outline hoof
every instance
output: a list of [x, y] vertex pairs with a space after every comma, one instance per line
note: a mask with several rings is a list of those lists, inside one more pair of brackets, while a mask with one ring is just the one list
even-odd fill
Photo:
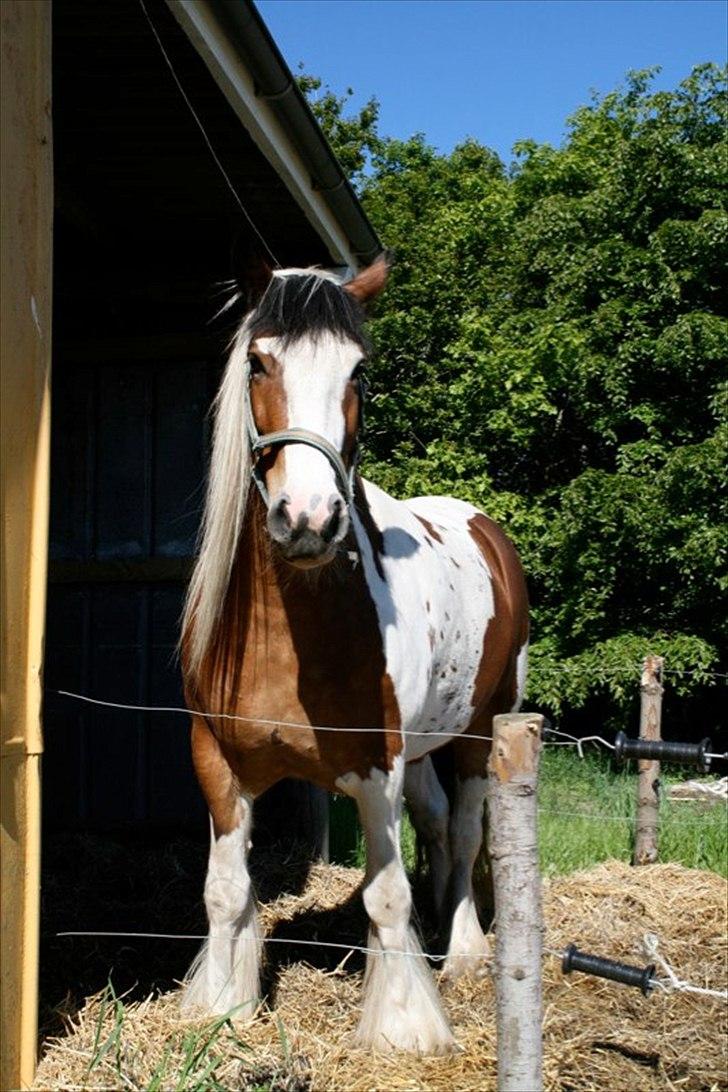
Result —
[[361, 1021], [356, 1033], [356, 1045], [383, 1052], [403, 1051], [421, 1055], [447, 1054], [455, 1049], [455, 1043], [432, 976], [413, 932], [408, 929], [397, 945], [406, 951], [402, 954], [383, 954], [376, 931], [369, 932], [369, 947], [375, 950], [369, 953], [365, 978]]
[[474, 980], [482, 980], [490, 974], [492, 963], [490, 958], [483, 957], [475, 959], [470, 956], [453, 956], [447, 960], [442, 972], [441, 981], [445, 986], [465, 978], [470, 978]]
[[442, 971], [441, 980], [443, 984], [449, 984], [464, 978], [480, 980], [488, 976], [491, 972], [494, 957], [490, 937], [481, 935], [476, 941], [473, 937], [473, 946], [466, 952], [459, 953], [455, 951], [449, 954]]

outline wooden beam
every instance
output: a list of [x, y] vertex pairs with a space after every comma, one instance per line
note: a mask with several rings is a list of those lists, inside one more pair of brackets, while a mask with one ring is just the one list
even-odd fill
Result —
[[30, 1086], [34, 1076], [36, 1053], [40, 869], [40, 784], [42, 671], [47, 553], [49, 470], [53, 180], [51, 110], [51, 6], [48, 0], [6, 0], [0, 5], [1, 71], [0, 111], [2, 218], [0, 230], [0, 273], [3, 287], [0, 320], [0, 439], [3, 524], [0, 658], [3, 679], [1, 734], [2, 961], [1, 966], [2, 1004], [0, 1088], [15, 1089]]
[[187, 583], [191, 574], [194, 559], [190, 557], [169, 558], [161, 557], [134, 559], [120, 559], [103, 561], [91, 560], [54, 560], [49, 563], [48, 580], [50, 584], [149, 583]]

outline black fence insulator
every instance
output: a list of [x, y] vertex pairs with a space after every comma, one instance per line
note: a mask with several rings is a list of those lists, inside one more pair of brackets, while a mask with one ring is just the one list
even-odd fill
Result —
[[630, 758], [658, 760], [662, 762], [669, 762], [696, 765], [703, 774], [709, 772], [711, 759], [707, 756], [711, 749], [711, 741], [708, 737], [696, 744], [660, 740], [628, 739], [624, 732], [619, 731], [615, 737], [614, 754], [618, 761], [624, 761]]
[[571, 944], [565, 949], [562, 960], [562, 972], [568, 975], [573, 969], [590, 975], [607, 979], [638, 988], [647, 996], [655, 986], [653, 981], [655, 970], [654, 964], [641, 968], [578, 951], [575, 945]]

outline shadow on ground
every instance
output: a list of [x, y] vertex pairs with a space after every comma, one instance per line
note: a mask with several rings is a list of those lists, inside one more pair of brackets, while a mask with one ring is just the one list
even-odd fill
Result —
[[[138, 1000], [152, 992], [171, 989], [184, 975], [200, 945], [199, 940], [118, 936], [57, 936], [64, 931], [92, 931], [122, 933], [205, 934], [207, 926], [202, 897], [208, 850], [207, 842], [189, 837], [171, 839], [168, 834], [95, 835], [67, 833], [44, 838], [41, 903], [40, 1001], [39, 1022], [41, 1039], [63, 1030], [63, 1017], [73, 1015], [88, 997], [105, 987], [110, 978], [117, 994], [130, 991], [129, 997]], [[304, 889], [310, 866], [310, 853], [305, 845], [294, 843], [285, 848], [267, 845], [251, 851], [251, 871], [260, 901], [267, 901], [284, 893], [297, 894]]]

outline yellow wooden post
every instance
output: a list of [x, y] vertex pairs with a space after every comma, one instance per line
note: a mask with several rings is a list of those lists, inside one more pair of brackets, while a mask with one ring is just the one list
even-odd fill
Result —
[[27, 1087], [33, 1079], [36, 1053], [38, 957], [42, 663], [47, 563], [52, 256], [51, 13], [50, 0], [3, 0], [0, 6], [2, 64], [0, 102], [2, 222], [0, 229], [0, 272], [2, 280], [2, 308], [0, 314], [0, 436], [2, 511], [1, 617], [0, 662], [2, 677], [0, 786], [2, 875], [0, 940], [2, 944], [1, 980], [2, 1002], [0, 1085], [4, 1090]]

